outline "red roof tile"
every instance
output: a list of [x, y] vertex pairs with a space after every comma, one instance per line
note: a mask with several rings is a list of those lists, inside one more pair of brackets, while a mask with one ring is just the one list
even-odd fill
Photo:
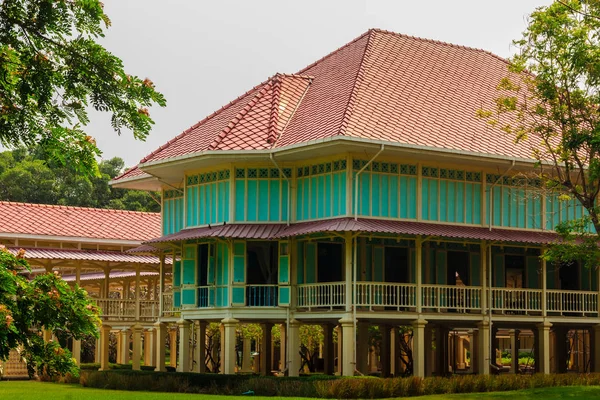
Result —
[[138, 212], [118, 210], [35, 204], [9, 202], [0, 201], [0, 233], [57, 236], [96, 239], [109, 239], [135, 241], [143, 241], [161, 235], [161, 217], [159, 213]]
[[[121, 262], [126, 263], [159, 264], [159, 258], [156, 256], [142, 255], [136, 255], [113, 251], [78, 250], [70, 249], [57, 249], [35, 248], [25, 248], [25, 259], [30, 260], [68, 260], [91, 261]], [[11, 248], [8, 250], [17, 255], [18, 248]]]
[[515, 145], [513, 136], [505, 134], [499, 127], [493, 127], [475, 116], [479, 108], [493, 108], [499, 80], [507, 74], [507, 61], [486, 51], [378, 30], [371, 30], [353, 41], [304, 69], [297, 75], [278, 75], [259, 85], [181, 134], [145, 158], [141, 162], [157, 161], [207, 150], [253, 150], [287, 146], [314, 140], [343, 136], [395, 142], [401, 144], [465, 151], [511, 157], [532, 158], [531, 149], [526, 141]]
[[286, 224], [228, 224], [209, 227], [186, 229], [179, 232], [150, 240], [144, 243], [151, 244], [173, 242], [211, 237], [222, 237], [238, 239], [269, 239], [274, 237]]

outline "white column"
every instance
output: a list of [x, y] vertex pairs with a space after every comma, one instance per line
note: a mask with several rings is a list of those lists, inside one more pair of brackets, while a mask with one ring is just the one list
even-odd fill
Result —
[[189, 372], [190, 360], [190, 331], [191, 323], [186, 320], [179, 320], [177, 324], [179, 329], [179, 362], [177, 368], [177, 372]]
[[81, 341], [79, 340], [73, 339], [72, 344], [72, 354], [78, 366], [81, 362]]
[[[547, 263], [546, 261], [543, 257], [541, 261], [542, 273], [542, 316], [545, 317], [547, 316]], [[545, 248], [541, 251], [545, 252]]]
[[286, 325], [284, 324], [279, 325], [280, 331], [280, 370], [284, 372], [287, 368], [286, 359], [287, 342], [286, 333]]
[[141, 370], [141, 357], [142, 341], [142, 337], [143, 327], [139, 324], [137, 324], [132, 327], [133, 335], [133, 345], [132, 366], [132, 370]]
[[546, 321], [538, 325], [539, 356], [536, 362], [540, 363], [538, 370], [539, 373], [548, 374], [550, 373], [550, 353], [549, 349], [550, 345], [550, 329], [552, 324]]
[[169, 363], [171, 367], [177, 367], [177, 337], [178, 329], [169, 329], [169, 341], [170, 357], [170, 361]]
[[150, 365], [155, 366], [155, 349], [156, 347], [154, 342], [155, 338], [155, 333], [154, 329], [149, 329], [144, 332], [144, 364], [149, 367]]
[[251, 359], [252, 355], [251, 354], [251, 338], [243, 338], [242, 345], [242, 364], [241, 371], [244, 372], [252, 372]]
[[418, 377], [425, 378], [425, 326], [427, 325], [427, 321], [423, 319], [419, 319], [412, 322], [413, 329], [413, 347], [412, 351], [413, 355], [413, 376]]
[[224, 327], [222, 347], [224, 343], [224, 356], [221, 362], [222, 370], [224, 374], [235, 374], [236, 360], [235, 348], [236, 344], [236, 329], [239, 322], [238, 320], [231, 318], [226, 318], [221, 321]]
[[109, 337], [111, 329], [111, 326], [103, 324], [100, 331], [100, 371], [109, 370]]
[[344, 318], [339, 321], [341, 327], [342, 335], [342, 367], [341, 371], [343, 376], [354, 376], [355, 365], [354, 362], [354, 351], [355, 333], [353, 320], [350, 318]]
[[129, 364], [129, 334], [128, 329], [124, 329], [119, 332], [120, 337], [119, 344], [119, 353], [118, 362], [121, 364]]
[[163, 317], [163, 304], [162, 295], [164, 290], [165, 282], [165, 273], [164, 268], [165, 260], [165, 256], [166, 255], [162, 254], [159, 257], [159, 292], [157, 297], [159, 302], [159, 317]]
[[299, 371], [301, 363], [299, 352], [300, 348], [300, 343], [299, 330], [300, 322], [292, 318], [289, 322], [287, 332], [287, 336], [289, 352], [288, 357], [289, 357], [288, 364], [288, 376], [299, 376]]
[[154, 324], [156, 330], [155, 335], [155, 340], [156, 348], [155, 346], [156, 356], [156, 366], [155, 371], [159, 371], [163, 372], [166, 371], [166, 343], [167, 325], [161, 322], [158, 322]]
[[140, 267], [138, 266], [136, 267], [135, 298], [135, 315], [136, 321], [139, 321], [140, 317]]
[[101, 342], [100, 338], [97, 338], [95, 341], [95, 347], [94, 362], [99, 364], [100, 363], [101, 351]]
[[490, 345], [491, 347], [490, 338], [490, 325], [488, 320], [485, 320], [477, 324], [478, 331], [477, 340], [477, 367], [479, 374], [489, 375], [490, 371]]

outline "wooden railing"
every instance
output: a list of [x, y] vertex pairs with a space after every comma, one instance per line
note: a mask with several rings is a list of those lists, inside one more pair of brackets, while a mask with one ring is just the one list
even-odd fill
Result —
[[425, 309], [432, 309], [438, 312], [451, 310], [458, 312], [465, 312], [468, 310], [481, 310], [481, 306], [482, 287], [473, 286], [437, 285], [422, 285], [422, 307]]
[[541, 289], [504, 288], [491, 288], [492, 294], [491, 293], [492, 298], [491, 307], [493, 311], [498, 311], [502, 313], [524, 314], [541, 313], [543, 308], [542, 301], [543, 297]]
[[392, 307], [397, 309], [398, 311], [403, 310], [407, 311], [408, 308], [414, 308], [416, 305], [416, 285], [410, 284], [391, 283], [369, 282], [357, 282], [356, 287], [356, 306], [361, 307], [369, 307], [370, 310], [374, 307]]
[[326, 283], [302, 284], [297, 286], [297, 308], [324, 308], [343, 307], [345, 304], [345, 282], [328, 282]]
[[547, 311], [552, 313], [557, 312], [563, 315], [575, 315], [588, 316], [598, 313], [598, 292], [584, 291], [549, 290], [547, 292]]
[[[106, 320], [121, 320], [125, 321], [144, 320], [156, 320], [159, 316], [159, 300], [139, 300], [139, 310], [136, 310], [136, 300], [112, 299], [98, 298], [92, 300], [97, 304], [101, 311], [101, 317]], [[172, 307], [172, 299], [170, 302], [170, 307]]]
[[171, 292], [164, 292], [166, 293], [162, 293], [162, 309], [163, 317], [172, 317], [181, 310], [179, 307], [174, 307], [173, 298], [173, 293]]

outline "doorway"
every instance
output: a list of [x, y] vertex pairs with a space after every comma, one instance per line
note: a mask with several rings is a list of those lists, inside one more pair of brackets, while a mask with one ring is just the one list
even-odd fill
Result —
[[464, 251], [447, 251], [447, 285], [460, 285], [469, 286], [470, 282], [470, 270], [469, 253]]
[[524, 279], [525, 261], [525, 257], [518, 255], [505, 255], [505, 278], [506, 288], [523, 288]]
[[342, 269], [343, 271], [343, 257], [342, 252], [343, 246], [339, 243], [323, 243], [321, 242], [317, 244], [317, 282], [341, 282], [343, 279]]
[[559, 273], [559, 289], [564, 290], [580, 290], [580, 282], [579, 273], [580, 269], [579, 267], [579, 263], [575, 262], [560, 264]]
[[400, 247], [384, 247], [384, 281], [392, 283], [409, 283], [409, 262], [408, 249]]
[[199, 286], [197, 295], [198, 297], [198, 307], [208, 307], [209, 305], [208, 271], [209, 259], [209, 244], [198, 244], [197, 263], [197, 281]]

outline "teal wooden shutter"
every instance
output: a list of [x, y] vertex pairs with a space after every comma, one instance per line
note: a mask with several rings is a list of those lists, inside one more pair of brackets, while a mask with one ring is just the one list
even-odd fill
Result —
[[305, 283], [305, 256], [304, 258], [305, 252], [304, 243], [306, 243], [301, 241], [296, 243], [296, 252], [297, 256], [296, 261], [297, 259], [296, 266], [296, 280], [297, 284], [301, 284]]
[[246, 243], [243, 241], [233, 241], [233, 276], [232, 282], [233, 286], [232, 291], [232, 305], [236, 305], [241, 306], [245, 305], [246, 273]]
[[289, 288], [290, 280], [290, 245], [289, 241], [279, 241], [279, 257], [278, 280], [278, 304], [281, 306], [290, 306], [290, 286]]
[[492, 266], [493, 270], [494, 282], [493, 287], [505, 287], [505, 269], [504, 265], [505, 257], [503, 252], [497, 252], [493, 255]]
[[181, 300], [182, 306], [196, 306], [196, 263], [197, 245], [184, 245], [183, 249], [182, 266], [182, 278]]

